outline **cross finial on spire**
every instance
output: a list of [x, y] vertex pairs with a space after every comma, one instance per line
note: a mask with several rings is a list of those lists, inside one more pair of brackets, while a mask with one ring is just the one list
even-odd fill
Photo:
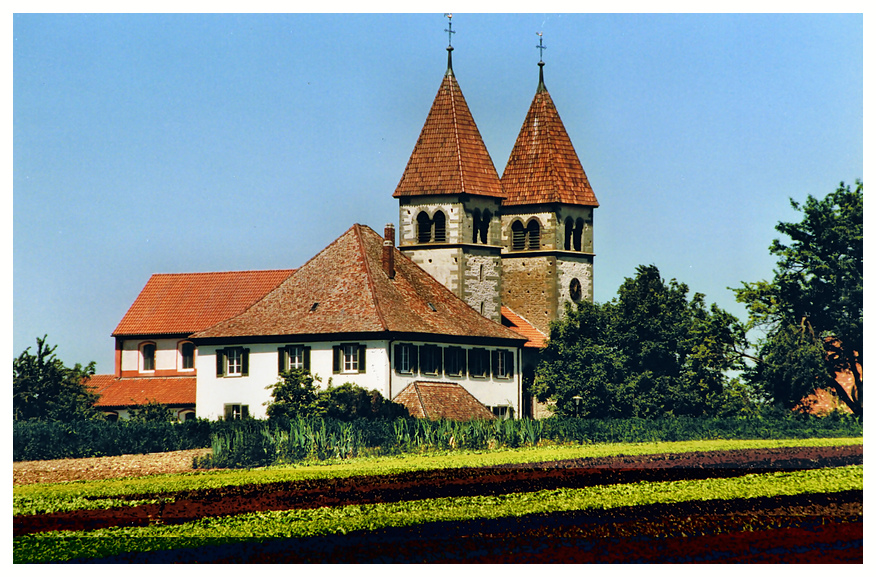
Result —
[[452, 13], [445, 13], [444, 16], [448, 18], [448, 29], [444, 29], [448, 34], [448, 46], [452, 48], [452, 34], [456, 33], [452, 29]]
[[542, 39], [542, 32], [538, 32], [536, 33], [539, 37], [539, 45], [535, 47], [538, 48], [540, 52], [540, 62], [543, 62], [543, 50], [547, 48], [543, 46]]

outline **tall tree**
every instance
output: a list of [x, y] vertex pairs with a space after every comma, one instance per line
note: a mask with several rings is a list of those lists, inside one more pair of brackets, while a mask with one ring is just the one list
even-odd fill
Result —
[[13, 419], [17, 421], [32, 420], [69, 422], [86, 419], [102, 418], [102, 414], [92, 407], [99, 397], [87, 387], [87, 381], [95, 373], [95, 365], [93, 361], [84, 367], [77, 363], [73, 368], [68, 368], [53, 354], [57, 346], [47, 346], [45, 336], [37, 339], [37, 350], [35, 355], [30, 353], [30, 346], [17, 358], [13, 360]]
[[[735, 291], [737, 300], [745, 304], [750, 315], [749, 328], [759, 327], [766, 336], [759, 342], [754, 364], [748, 377], [779, 405], [789, 407], [799, 403], [817, 388], [829, 388], [857, 415], [863, 415], [863, 182], [858, 180], [854, 189], [841, 182], [838, 188], [820, 201], [810, 195], [803, 205], [791, 199], [792, 208], [803, 213], [802, 221], [795, 223], [779, 222], [775, 229], [790, 238], [789, 244], [774, 239], [769, 249], [778, 259], [773, 280], [747, 283]], [[839, 383], [842, 374], [852, 375], [854, 385], [849, 392]]]
[[706, 307], [703, 294], [697, 293], [688, 299], [688, 287], [674, 279], [665, 283], [655, 265], [637, 267], [636, 277], [624, 280], [615, 299], [605, 304], [579, 303], [577, 308], [569, 308], [563, 320], [552, 325], [549, 343], [543, 352], [533, 388], [540, 401], [553, 400], [559, 414], [589, 417], [651, 417], [712, 414], [719, 410], [727, 382], [725, 371], [741, 368], [739, 355], [735, 351], [744, 339], [744, 332], [738, 320], [716, 306]]

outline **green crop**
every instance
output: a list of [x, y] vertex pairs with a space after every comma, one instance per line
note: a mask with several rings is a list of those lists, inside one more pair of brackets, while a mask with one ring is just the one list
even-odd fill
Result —
[[472, 467], [593, 457], [767, 448], [850, 445], [863, 444], [863, 438], [845, 439], [731, 440], [719, 440], [593, 445], [562, 445], [424, 455], [385, 456], [247, 470], [208, 471], [147, 477], [18, 486], [13, 488], [13, 514], [18, 515], [114, 506], [126, 503], [115, 501], [103, 501], [110, 499], [129, 501], [131, 505], [144, 498], [156, 498], [169, 493], [221, 487], [315, 479], [387, 474], [448, 468]]
[[460, 497], [300, 510], [261, 512], [233, 516], [204, 518], [194, 522], [171, 526], [156, 525], [137, 528], [114, 528], [89, 531], [43, 533], [14, 538], [13, 543], [13, 559], [15, 563], [61, 561], [81, 558], [97, 558], [125, 552], [144, 552], [237, 542], [341, 534], [352, 531], [407, 526], [433, 522], [512, 517], [532, 514], [595, 509], [608, 509], [625, 506], [702, 500], [765, 497], [811, 493], [827, 493], [845, 490], [863, 490], [863, 466], [754, 474], [736, 478], [610, 485], [577, 489], [560, 489], [492, 496]]

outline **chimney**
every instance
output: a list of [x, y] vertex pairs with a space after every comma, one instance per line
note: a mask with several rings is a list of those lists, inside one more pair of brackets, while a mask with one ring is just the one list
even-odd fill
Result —
[[389, 278], [393, 279], [395, 275], [394, 258], [394, 248], [395, 236], [394, 225], [390, 223], [385, 226], [382, 260], [383, 268]]

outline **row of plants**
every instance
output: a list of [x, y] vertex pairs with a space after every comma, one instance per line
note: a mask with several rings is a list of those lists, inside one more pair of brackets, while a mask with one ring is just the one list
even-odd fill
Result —
[[402, 474], [419, 471], [532, 463], [560, 460], [605, 457], [719, 451], [740, 451], [763, 448], [778, 449], [793, 447], [830, 447], [863, 444], [863, 437], [852, 438], [761, 440], [708, 440], [623, 444], [567, 444], [482, 451], [459, 449], [451, 452], [377, 456], [331, 461], [311, 461], [288, 466], [248, 469], [225, 469], [143, 477], [132, 477], [68, 483], [38, 483], [13, 487], [13, 515], [28, 515], [141, 504], [151, 499], [172, 500], [172, 494], [249, 485], [296, 482], [319, 479], [336, 479], [360, 476]]
[[13, 461], [109, 456], [182, 450], [212, 447], [213, 455], [197, 463], [201, 467], [252, 467], [280, 463], [414, 452], [532, 446], [543, 442], [564, 443], [625, 443], [711, 439], [757, 439], [855, 437], [863, 435], [863, 422], [859, 418], [835, 413], [824, 418], [790, 413], [766, 417], [630, 419], [582, 419], [556, 416], [542, 420], [527, 419], [461, 422], [441, 420], [434, 421], [410, 418], [345, 420], [309, 417], [278, 417], [267, 420], [210, 421], [199, 419], [178, 423], [133, 420], [116, 422], [82, 421], [68, 423], [34, 421], [13, 423]]
[[266, 511], [248, 514], [206, 518], [178, 525], [154, 525], [134, 528], [122, 527], [90, 531], [41, 533], [18, 537], [13, 540], [13, 559], [16, 563], [62, 561], [79, 558], [98, 558], [121, 553], [153, 551], [283, 538], [344, 534], [350, 531], [409, 526], [435, 522], [456, 522], [474, 519], [493, 519], [503, 517], [662, 503], [673, 503], [702, 500], [764, 497], [863, 489], [863, 466], [756, 474], [736, 478], [608, 485], [583, 489], [559, 489], [501, 495], [445, 498], [284, 511]]
[[338, 421], [329, 419], [299, 417], [280, 421], [252, 421], [249, 425], [213, 434], [212, 453], [196, 461], [195, 468], [245, 468], [313, 460], [344, 459], [362, 456], [466, 449], [481, 450], [535, 446], [542, 442], [561, 443], [633, 443], [706, 439], [757, 439], [855, 437], [864, 434], [860, 419], [836, 414], [830, 417], [792, 416], [770, 419], [754, 418], [581, 419], [560, 417], [538, 420], [528, 419], [460, 422], [456, 421], [415, 419]]

